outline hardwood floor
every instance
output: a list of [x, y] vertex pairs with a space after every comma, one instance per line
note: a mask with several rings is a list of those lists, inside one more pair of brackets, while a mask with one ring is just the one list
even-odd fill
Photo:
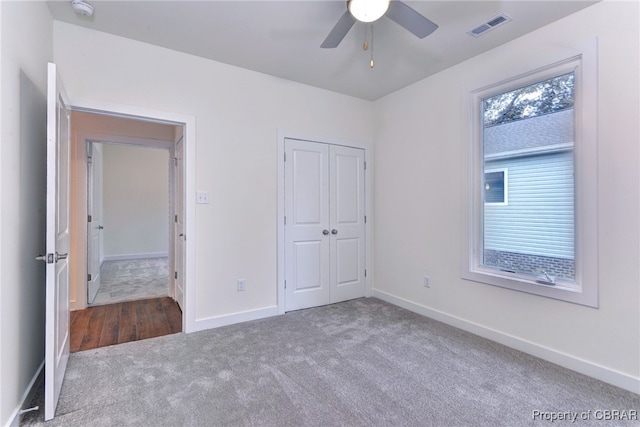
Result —
[[176, 302], [168, 297], [152, 299], [134, 301], [98, 306], [71, 312], [70, 339], [70, 351], [74, 352], [87, 350], [105, 346], [182, 332], [182, 313]]

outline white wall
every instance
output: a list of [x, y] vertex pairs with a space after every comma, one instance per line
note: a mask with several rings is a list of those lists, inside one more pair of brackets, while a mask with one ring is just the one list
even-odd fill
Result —
[[[375, 287], [377, 295], [447, 321], [626, 387], [640, 391], [640, 307], [638, 150], [639, 132], [638, 2], [603, 2], [451, 68], [386, 97], [376, 102], [375, 170]], [[599, 38], [599, 89], [598, 112], [599, 162], [598, 168], [599, 216], [599, 284], [600, 308], [596, 309], [462, 280], [460, 276], [461, 244], [461, 221], [468, 213], [461, 208], [463, 168], [468, 166], [462, 158], [462, 144], [468, 144], [468, 89], [476, 89], [475, 84], [517, 75], [527, 71], [527, 65], [552, 52], [590, 40]], [[423, 288], [422, 276], [431, 275], [432, 289]]]
[[115, 144], [102, 144], [103, 150], [103, 235], [104, 255], [106, 259], [120, 258], [132, 255], [155, 255], [168, 253], [169, 235], [169, 150]]
[[[371, 123], [372, 106], [369, 102], [166, 49], [62, 23], [54, 22], [54, 56], [71, 100], [88, 99], [194, 116], [196, 121], [195, 172], [197, 190], [209, 192], [210, 204], [195, 206], [195, 236], [186, 236], [195, 239], [196, 320], [204, 320], [217, 316], [275, 307], [277, 302], [276, 254], [277, 164], [277, 129], [324, 137], [368, 142], [372, 140]], [[237, 278], [246, 278], [246, 292], [236, 292]]]
[[38, 373], [44, 359], [44, 264], [34, 260], [35, 256], [44, 252], [45, 193], [46, 185], [46, 105], [47, 61], [52, 59], [52, 21], [45, 3], [1, 1], [0, 6], [0, 40], [1, 46], [0, 75], [0, 193], [2, 206], [0, 219], [0, 425], [16, 422], [18, 418], [17, 412], [26, 396], [30, 384]]

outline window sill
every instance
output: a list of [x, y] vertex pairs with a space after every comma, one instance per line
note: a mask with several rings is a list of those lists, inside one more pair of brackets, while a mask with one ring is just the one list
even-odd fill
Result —
[[597, 307], [597, 295], [591, 295], [583, 291], [583, 289], [578, 283], [559, 280], [554, 285], [548, 284], [538, 283], [535, 278], [529, 275], [514, 273], [501, 272], [491, 269], [476, 268], [467, 270], [462, 272], [462, 279], [517, 291], [563, 301], [593, 307]]

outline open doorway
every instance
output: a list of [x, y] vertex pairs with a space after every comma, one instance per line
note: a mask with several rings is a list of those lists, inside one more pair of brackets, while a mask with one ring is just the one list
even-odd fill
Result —
[[[178, 305], [178, 313], [184, 309], [184, 271], [177, 271], [184, 263], [183, 227], [178, 226], [178, 215], [184, 217], [184, 172], [182, 151], [184, 130], [182, 124], [169, 123], [83, 111], [72, 111], [72, 206], [71, 225], [72, 229], [71, 294], [71, 306], [77, 315], [71, 317], [89, 325], [93, 317], [101, 316], [108, 317], [108, 313], [131, 312], [144, 315], [148, 320], [164, 321], [153, 312], [168, 306], [167, 300]], [[127, 341], [161, 335], [145, 333]], [[170, 330], [175, 333], [175, 327], [167, 328], [150, 326], [145, 329]], [[113, 310], [112, 304], [134, 303]], [[90, 335], [102, 335], [97, 331], [92, 331]], [[109, 337], [110, 344], [116, 343]]]
[[88, 141], [87, 146], [87, 184], [88, 196], [87, 265], [88, 271], [87, 302], [89, 306], [169, 296], [169, 244], [170, 216], [169, 149], [126, 144]]

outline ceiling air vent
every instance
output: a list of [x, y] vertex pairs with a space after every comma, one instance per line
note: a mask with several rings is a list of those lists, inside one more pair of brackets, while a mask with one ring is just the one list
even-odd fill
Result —
[[478, 26], [467, 32], [469, 34], [475, 37], [478, 37], [495, 28], [503, 24], [512, 20], [512, 18], [507, 15], [503, 13]]

